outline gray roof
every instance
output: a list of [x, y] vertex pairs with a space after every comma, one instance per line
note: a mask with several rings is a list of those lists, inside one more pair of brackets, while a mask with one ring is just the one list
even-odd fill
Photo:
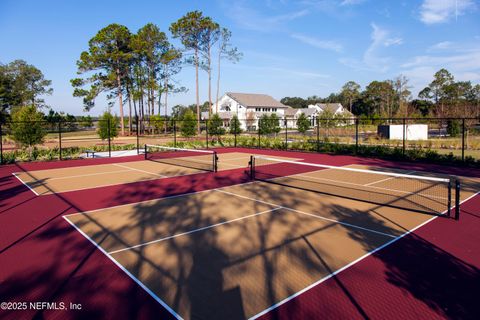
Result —
[[296, 109], [302, 112], [306, 116], [310, 116], [314, 115], [317, 111], [316, 109], [312, 108], [303, 108], [299, 109]]
[[294, 116], [298, 110], [299, 109], [288, 107], [285, 111], [285, 116]]
[[228, 92], [226, 94], [230, 97], [235, 100], [239, 103], [246, 107], [269, 107], [284, 108], [288, 107], [284, 105], [270, 96], [265, 94], [236, 93]]
[[[329, 111], [333, 113], [337, 112], [338, 109], [342, 107], [343, 106], [339, 103], [317, 103], [316, 105], [322, 108], [322, 110], [327, 111]], [[345, 109], [345, 112], [347, 112], [349, 111]]]

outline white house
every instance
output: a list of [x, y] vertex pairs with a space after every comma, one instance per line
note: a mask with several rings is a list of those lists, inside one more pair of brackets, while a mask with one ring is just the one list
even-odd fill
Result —
[[[224, 121], [224, 126], [228, 128], [231, 118], [236, 114], [243, 130], [256, 130], [258, 127], [258, 121], [263, 114], [270, 114], [275, 113], [279, 118], [283, 118], [288, 107], [284, 105], [270, 96], [265, 94], [237, 93], [228, 92], [212, 105], [212, 112], [217, 113]], [[209, 115], [208, 112], [202, 112], [202, 119], [208, 119]]]
[[317, 117], [320, 118], [324, 117], [326, 112], [328, 115], [328, 117], [335, 116], [342, 116], [345, 118], [352, 118], [348, 122], [352, 125], [354, 122], [354, 116], [351, 112], [346, 109], [339, 103], [318, 103], [314, 105], [310, 105], [306, 108], [301, 108], [297, 109], [289, 107], [285, 112], [285, 116], [287, 120], [287, 124], [289, 128], [295, 128], [298, 119], [302, 113], [310, 120], [311, 126], [316, 126], [315, 120]]

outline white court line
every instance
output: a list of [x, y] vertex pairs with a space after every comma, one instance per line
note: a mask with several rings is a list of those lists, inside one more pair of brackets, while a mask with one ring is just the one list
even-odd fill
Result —
[[274, 206], [278, 206], [283, 209], [299, 213], [317, 218], [323, 220], [343, 225], [350, 227], [355, 228], [374, 233], [389, 237], [396, 237], [393, 235], [389, 234], [356, 225], [343, 222], [333, 219], [305, 212], [295, 209], [287, 207], [282, 206], [278, 204], [273, 203], [237, 194], [222, 190], [214, 190], [216, 191], [231, 195], [242, 198]]
[[[422, 193], [412, 192], [395, 189], [385, 188], [381, 187], [369, 186], [369, 188], [379, 189], [380, 190], [391, 191], [401, 193], [407, 195], [421, 195], [427, 198], [446, 200], [449, 198], [431, 195], [429, 195]], [[294, 174], [292, 175], [279, 177], [277, 178], [299, 177], [304, 177], [310, 179], [317, 180], [334, 182], [337, 184], [343, 183], [344, 184], [359, 186], [366, 186], [366, 185], [349, 182], [317, 177], [300, 174]], [[315, 171], [318, 172], [322, 172], [323, 170], [319, 171]], [[269, 181], [274, 179], [277, 179], [275, 178], [269, 180]], [[326, 169], [324, 170], [328, 170], [330, 169]]]
[[[367, 184], [364, 184], [364, 186], [368, 186], [382, 182], [394, 179], [397, 177], [389, 177], [391, 178], [386, 178], [381, 180], [372, 182]], [[410, 171], [408, 172], [404, 173], [408, 175], [416, 172], [417, 171]]]
[[166, 237], [138, 244], [133, 246], [120, 249], [108, 252], [109, 255], [133, 249], [141, 247], [160, 242], [178, 237], [201, 231], [220, 226], [226, 224], [238, 221], [256, 216], [266, 213], [275, 211], [281, 209], [285, 209], [282, 207], [275, 207], [277, 208], [267, 210], [253, 214], [241, 217], [226, 221], [210, 225], [196, 229]]
[[39, 196], [39, 194], [26, 183], [19, 177], [18, 177], [16, 173], [13, 173], [11, 174], [15, 177], [24, 185], [37, 196]]
[[[153, 177], [151, 178], [144, 178], [140, 180], [133, 181], [127, 182], [122, 182], [109, 184], [79, 188], [75, 189], [70, 189], [59, 191], [51, 192], [51, 194], [59, 194], [67, 192], [72, 192], [85, 190], [92, 189], [107, 187], [111, 186], [122, 185], [140, 182], [157, 180], [160, 178]], [[187, 176], [206, 173], [205, 171], [197, 171], [199, 172], [195, 172], [187, 174], [177, 175], [167, 176], [161, 177], [165, 179], [168, 178], [173, 178]]]
[[155, 173], [139, 169], [130, 167], [123, 165], [114, 163], [113, 165], [116, 166], [132, 170], [132, 171], [136, 171], [144, 173], [161, 177], [165, 178], [168, 177], [168, 176]]
[[254, 181], [251, 181], [246, 183], [226, 186], [214, 189], [209, 189], [180, 194], [164, 197], [153, 199], [145, 200], [138, 202], [131, 203], [113, 206], [105, 208], [96, 209], [88, 211], [84, 211], [70, 214], [64, 216], [68, 217], [70, 216], [82, 214], [87, 214], [102, 211], [104, 211], [108, 209], [113, 209], [128, 206], [132, 206], [146, 203], [151, 202], [161, 201], [174, 198], [193, 195], [208, 192], [213, 192], [213, 191], [222, 189], [234, 186], [243, 185], [248, 185], [254, 183]]
[[108, 174], [113, 173], [117, 173], [131, 171], [129, 170], [117, 170], [113, 171], [109, 171], [97, 173], [86, 174], [78, 175], [68, 176], [53, 178], [48, 178], [48, 181], [66, 179], [75, 178], [80, 177], [91, 176]]
[[[295, 298], [300, 295], [307, 291], [331, 278], [345, 270], [351, 267], [362, 260], [375, 253], [390, 245], [409, 234], [437, 218], [439, 216], [435, 216], [430, 219], [415, 227], [409, 230], [403, 234], [386, 243], [362, 256], [341, 268], [319, 280], [290, 296], [273, 305], [259, 313], [249, 318], [249, 320], [253, 320], [258, 318], [276, 308]], [[480, 192], [478, 192], [464, 200], [459, 203], [461, 204], [467, 201], [480, 194]], [[441, 214], [445, 214], [447, 210], [446, 210]]]
[[150, 295], [154, 299], [159, 303], [169, 312], [176, 318], [180, 320], [184, 319], [178, 314], [166, 303], [162, 300], [152, 291], [136, 277], [121, 264], [111, 256], [99, 245], [79, 228], [73, 223], [65, 216], [62, 217], [74, 228], [89, 241], [118, 267], [123, 271], [136, 283]]

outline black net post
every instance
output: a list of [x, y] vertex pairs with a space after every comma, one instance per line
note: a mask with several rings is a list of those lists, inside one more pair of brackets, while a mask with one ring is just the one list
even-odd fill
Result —
[[136, 130], [136, 136], [137, 152], [137, 156], [140, 153], [139, 148], [140, 148], [139, 143], [139, 119], [138, 115], [135, 116]]
[[3, 137], [2, 124], [2, 120], [0, 117], [0, 165], [3, 164]]
[[452, 180], [454, 179], [450, 179], [449, 183], [448, 184], [448, 192], [447, 209], [447, 216], [450, 217], [451, 217], [451, 209], [452, 191]]
[[252, 154], [250, 157], [249, 167], [250, 171], [250, 177], [252, 181], [254, 178], [254, 158]]
[[147, 150], [147, 144], [145, 144], [144, 147], [144, 159], [147, 160], [148, 159]]
[[234, 129], [234, 147], [237, 147], [237, 131], [239, 131], [239, 126], [238, 128], [235, 124]]
[[359, 121], [358, 117], [356, 118], [355, 119], [355, 153], [358, 154], [359, 137]]
[[456, 179], [455, 184], [455, 220], [459, 220], [460, 214], [460, 183], [459, 179]]
[[178, 146], [177, 145], [176, 140], [176, 120], [173, 120], [173, 124], [174, 140], [174, 147]]
[[58, 130], [59, 146], [59, 160], [62, 160], [62, 131], [61, 120], [59, 120], [58, 125]]
[[205, 123], [206, 139], [206, 147], [207, 149], [209, 148], [209, 144], [208, 129], [208, 119]]
[[406, 143], [406, 120], [407, 119], [403, 118], [403, 137], [402, 139], [403, 141], [402, 154], [405, 155]]
[[108, 147], [109, 157], [111, 157], [111, 127], [110, 118], [107, 118], [107, 123], [108, 139]]
[[213, 162], [213, 171], [216, 172], [218, 171], [218, 156], [216, 151], [214, 151]]
[[465, 123], [465, 118], [463, 118], [462, 121], [462, 161], [466, 160], [465, 159], [465, 134], [466, 130]]
[[258, 122], [258, 135], [257, 148], [260, 148], [260, 120], [262, 119], [259, 119]]

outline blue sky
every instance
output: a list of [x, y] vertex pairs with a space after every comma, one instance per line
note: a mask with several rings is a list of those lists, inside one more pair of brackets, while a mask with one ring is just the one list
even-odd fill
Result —
[[[268, 0], [246, 1], [241, 0], [193, 1], [58, 1], [44, 0], [40, 1], [4, 0], [0, 2], [0, 62], [7, 63], [15, 59], [23, 59], [41, 69], [47, 78], [52, 80], [53, 94], [45, 99], [54, 110], [82, 114], [82, 100], [73, 97], [69, 79], [76, 77], [76, 61], [83, 50], [87, 49], [88, 41], [100, 29], [111, 23], [125, 24], [133, 33], [150, 21], [167, 33], [170, 24], [190, 10], [200, 10], [233, 32], [232, 41], [244, 55], [242, 60], [236, 64], [223, 62], [221, 87], [220, 91], [267, 93], [278, 99], [287, 96], [325, 96], [332, 92], [337, 92], [346, 81], [354, 80], [364, 88], [370, 81], [390, 79], [402, 74], [409, 78], [414, 95], [432, 80], [433, 74], [441, 68], [446, 68], [459, 80], [470, 80], [475, 83], [480, 83], [480, 2], [473, 0], [412, 0], [408, 1], [348, 0]], [[190, 90], [186, 93], [169, 97], [169, 105], [195, 103], [194, 68], [185, 66], [176, 79]], [[200, 80], [200, 94], [202, 102], [207, 99], [207, 77], [203, 73]], [[100, 97], [90, 114], [97, 115], [106, 109], [105, 99]], [[212, 91], [215, 97], [215, 85]]]

